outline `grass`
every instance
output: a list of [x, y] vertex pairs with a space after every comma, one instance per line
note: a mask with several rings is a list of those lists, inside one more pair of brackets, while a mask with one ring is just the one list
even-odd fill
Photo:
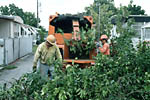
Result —
[[32, 52], [35, 53], [38, 46], [36, 45], [34, 45], [32, 49]]
[[1, 68], [0, 70], [0, 71], [5, 70], [9, 70], [17, 68], [17, 66], [11, 65], [6, 65], [8, 66], [3, 66], [3, 68], [1, 65], [0, 67], [2, 67], [2, 70]]
[[17, 68], [17, 66], [11, 65], [7, 65], [9, 66], [4, 66], [4, 70], [5, 69], [9, 70]]

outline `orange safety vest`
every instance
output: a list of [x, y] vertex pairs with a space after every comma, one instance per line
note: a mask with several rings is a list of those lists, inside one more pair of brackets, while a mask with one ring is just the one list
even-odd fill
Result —
[[104, 47], [99, 47], [100, 52], [104, 54], [105, 55], [110, 55], [110, 50], [109, 45], [110, 44], [106, 43], [102, 46]]

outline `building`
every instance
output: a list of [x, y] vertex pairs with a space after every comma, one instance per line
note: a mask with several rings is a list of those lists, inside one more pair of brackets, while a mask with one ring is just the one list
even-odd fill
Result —
[[36, 38], [35, 38], [38, 32], [37, 33], [37, 29], [28, 25], [23, 24], [23, 20], [18, 16], [12, 16], [4, 15], [0, 15], [0, 55], [0, 65], [5, 64], [7, 65], [8, 64], [14, 61], [19, 58], [24, 56], [32, 52], [32, 48], [33, 42]]
[[[150, 29], [148, 28], [143, 28], [149, 25], [147, 24], [150, 23], [150, 16], [142, 15], [131, 15], [127, 18], [133, 18], [135, 22], [132, 26], [132, 27], [135, 31], [135, 35], [132, 39], [134, 47], [135, 46], [140, 42], [138, 41], [144, 41], [142, 40], [146, 39], [150, 40]], [[112, 22], [114, 25], [112, 31], [111, 29], [112, 36], [118, 36], [117, 32], [116, 31], [115, 18], [114, 20], [115, 16], [112, 20]]]
[[141, 27], [141, 41], [149, 41], [150, 43], [150, 22], [145, 24]]

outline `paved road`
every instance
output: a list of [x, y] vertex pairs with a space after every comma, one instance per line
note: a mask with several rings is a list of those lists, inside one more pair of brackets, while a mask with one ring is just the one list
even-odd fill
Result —
[[7, 87], [10, 87], [11, 83], [15, 81], [14, 79], [19, 79], [23, 74], [27, 73], [32, 72], [32, 64], [34, 55], [32, 54], [30, 54], [20, 59], [12, 64], [13, 65], [17, 66], [17, 68], [10, 70], [4, 70], [0, 72], [0, 85], [4, 85], [2, 84], [7, 83]]

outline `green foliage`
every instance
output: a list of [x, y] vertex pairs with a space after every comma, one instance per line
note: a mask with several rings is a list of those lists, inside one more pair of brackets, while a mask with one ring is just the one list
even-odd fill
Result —
[[[150, 62], [150, 49], [145, 43], [140, 46], [138, 51], [134, 51], [133, 48], [126, 44], [121, 46], [123, 50], [121, 51], [114, 57], [105, 56], [101, 54], [97, 55], [95, 65], [85, 69], [82, 69], [78, 68], [78, 65], [73, 65], [64, 70], [62, 70], [61, 65], [57, 62], [55, 62], [55, 70], [54, 79], [52, 80], [46, 80], [37, 74], [33, 73], [27, 74], [22, 77], [13, 84], [11, 88], [7, 89], [4, 88], [0, 90], [0, 96], [1, 100], [10, 100], [14, 99], [18, 100], [22, 99], [27, 100], [63, 100], [149, 100], [150, 98], [149, 92], [150, 84], [149, 86], [150, 80], [150, 68], [149, 70]], [[124, 38], [128, 40], [129, 37]], [[119, 47], [115, 47], [120, 50]], [[122, 41], [117, 40], [120, 42]]]
[[61, 68], [58, 63], [55, 63], [55, 75], [53, 80], [46, 80], [37, 74], [32, 73], [28, 74], [25, 75], [13, 84], [11, 88], [7, 89], [2, 89], [0, 92], [0, 98], [3, 100], [12, 99], [21, 100], [19, 99], [30, 100], [35, 100], [33, 99], [40, 100], [149, 100], [150, 98], [149, 92], [150, 84], [149, 86], [150, 78], [150, 72], [149, 68], [150, 64], [150, 48], [141, 46], [140, 48], [144, 48], [146, 52], [143, 52], [139, 51], [130, 53], [130, 51], [126, 51], [127, 53], [122, 52], [122, 55], [117, 56], [116, 59], [106, 56], [100, 55], [102, 54], [97, 55], [96, 59], [96, 63], [95, 66], [91, 66], [90, 68], [82, 69], [78, 68], [78, 65], [75, 65], [71, 66], [64, 70], [61, 70]]
[[33, 99], [36, 95], [38, 92], [39, 94], [42, 88], [42, 85], [46, 84], [47, 80], [44, 79], [39, 75], [35, 73], [29, 73], [31, 74], [26, 74], [23, 76], [18, 80], [16, 80], [16, 82], [12, 84], [12, 87], [8, 89], [4, 88], [1, 88], [0, 93], [0, 100], [22, 100], [20, 99], [27, 100], [33, 100]]
[[[80, 69], [78, 65], [70, 65], [64, 70], [62, 70], [61, 65], [57, 62], [55, 62], [55, 70], [54, 79], [50, 80], [46, 80], [42, 78], [38, 74], [32, 73], [26, 75], [21, 78], [14, 83], [11, 88], [7, 89], [3, 88], [0, 91], [0, 99], [5, 100], [13, 100], [14, 98], [17, 100], [23, 99], [26, 100], [149, 100], [150, 98], [150, 67], [149, 69], [150, 63], [150, 47], [148, 47], [146, 42], [140, 44], [137, 51], [134, 49], [132, 43], [131, 38], [134, 32], [131, 28], [132, 23], [134, 22], [132, 19], [124, 21], [123, 19], [128, 17], [129, 13], [126, 7], [121, 7], [117, 10], [116, 17], [117, 32], [120, 36], [112, 39], [113, 48], [112, 48], [115, 53], [112, 57], [99, 54], [95, 57], [96, 61], [95, 60], [95, 65], [84, 69]], [[83, 45], [84, 41], [82, 40], [87, 40], [86, 36], [86, 32], [80, 31], [84, 34], [83, 38], [81, 33], [81, 39]], [[125, 21], [127, 23], [123, 25]]]
[[[108, 34], [106, 35], [110, 36], [110, 30], [112, 29], [111, 18], [111, 17], [115, 15], [119, 16], [117, 15], [118, 13], [122, 14], [121, 13], [123, 14], [121, 15], [120, 16], [125, 16], [123, 17], [126, 18], [130, 15], [144, 15], [146, 11], [142, 10], [141, 6], [134, 5], [132, 1], [131, 0], [130, 4], [127, 6], [122, 7], [121, 5], [119, 9], [117, 9], [114, 5], [114, 0], [94, 0], [94, 3], [88, 7], [85, 8], [86, 12], [85, 11], [85, 15], [89, 15], [92, 16], [96, 25], [96, 38], [98, 38], [103, 34]], [[122, 8], [126, 9], [126, 11], [122, 11], [124, 10]], [[124, 19], [120, 19], [121, 22], [123, 22], [122, 20]], [[121, 25], [123, 24], [119, 25], [119, 26], [123, 26]], [[99, 21], [100, 22], [100, 26], [99, 23]], [[99, 20], [100, 17], [100, 21]], [[100, 13], [100, 16], [99, 15]]]
[[6, 70], [4, 69], [8, 70], [17, 68], [17, 66], [11, 65], [7, 65], [9, 66], [3, 66], [5, 67], [2, 69]]
[[142, 9], [141, 6], [138, 6], [132, 3], [134, 2], [132, 0], [129, 5], [127, 7], [128, 11], [130, 11], [130, 15], [144, 15], [145, 14], [145, 10]]
[[[24, 12], [24, 16], [22, 16], [23, 19], [25, 24], [31, 25], [32, 26], [37, 27], [37, 19], [34, 13], [30, 12]], [[18, 14], [18, 16], [19, 16], [19, 15]], [[39, 20], [40, 20], [40, 19], [39, 18]]]
[[45, 29], [45, 27], [44, 29], [41, 25], [39, 28], [41, 29], [38, 31], [40, 38], [38, 42], [42, 43], [43, 42], [46, 40], [44, 39], [46, 35], [47, 31]]
[[36, 45], [34, 45], [32, 49], [32, 52], [35, 53], [36, 51], [38, 46]]
[[94, 29], [90, 29], [87, 31], [86, 31], [82, 29], [83, 30], [79, 30], [81, 31], [76, 34], [80, 34], [80, 38], [82, 39], [78, 40], [73, 40], [75, 39], [68, 40], [64, 38], [65, 42], [69, 48], [72, 53], [77, 54], [81, 56], [82, 56], [84, 52], [86, 54], [84, 55], [89, 55], [89, 52], [95, 48], [95, 30]]
[[0, 72], [4, 70], [9, 70], [17, 68], [17, 66], [11, 65], [6, 65], [8, 66], [1, 65], [0, 68]]
[[[115, 7], [113, 3], [113, 0], [94, 0], [94, 2], [90, 7], [86, 7], [85, 10], [86, 10], [86, 14], [92, 16], [96, 25], [96, 38], [99, 39], [100, 35], [104, 34], [108, 34], [106, 35], [110, 36], [110, 31], [112, 28], [111, 20], [111, 16], [112, 16], [116, 13], [117, 9]], [[99, 24], [100, 21], [100, 26]]]
[[[96, 65], [96, 67], [99, 67], [99, 72], [107, 76], [101, 81], [101, 83], [106, 84], [105, 79], [107, 82], [108, 80], [108, 85], [104, 85], [104, 87], [108, 88], [107, 92], [111, 91], [111, 93], [106, 96], [110, 99], [114, 98], [112, 99], [115, 100], [132, 100], [130, 99], [141, 100], [143, 99], [148, 100], [150, 97], [150, 96], [147, 91], [144, 90], [148, 87], [150, 86], [146, 83], [149, 79], [147, 75], [146, 77], [145, 74], [147, 74], [148, 76], [149, 71], [148, 65], [149, 67], [149, 63], [150, 57], [149, 59], [150, 53], [147, 53], [150, 51], [147, 47], [147, 51], [143, 53], [135, 52], [129, 50], [131, 49], [126, 47], [125, 51], [120, 53], [120, 55], [115, 58], [112, 59], [107, 57], [101, 57], [99, 54], [99, 58], [96, 60], [98, 61]], [[144, 55], [145, 57], [146, 55], [147, 61], [143, 60], [145, 59]], [[109, 83], [113, 83], [113, 85], [111, 84], [109, 84]]]
[[28, 12], [24, 12], [23, 9], [19, 8], [14, 4], [9, 4], [9, 6], [2, 6], [0, 7], [0, 11], [2, 15], [12, 15], [19, 16], [23, 19], [24, 23], [35, 27], [37, 26], [37, 18], [36, 18], [34, 13]]
[[118, 36], [119, 34], [119, 39], [118, 37], [111, 39], [111, 55], [114, 56], [119, 56], [121, 53], [121, 56], [124, 51], [125, 53], [127, 49], [128, 50], [132, 52], [132, 51], [135, 52], [134, 47], [133, 49], [133, 45], [131, 39], [134, 36], [135, 32], [133, 28], [131, 26], [134, 22], [134, 20], [132, 19], [125, 20], [128, 18], [129, 14], [129, 13], [126, 7], [122, 7], [122, 5], [118, 10], [116, 15], [115, 17], [117, 29], [116, 29]]

